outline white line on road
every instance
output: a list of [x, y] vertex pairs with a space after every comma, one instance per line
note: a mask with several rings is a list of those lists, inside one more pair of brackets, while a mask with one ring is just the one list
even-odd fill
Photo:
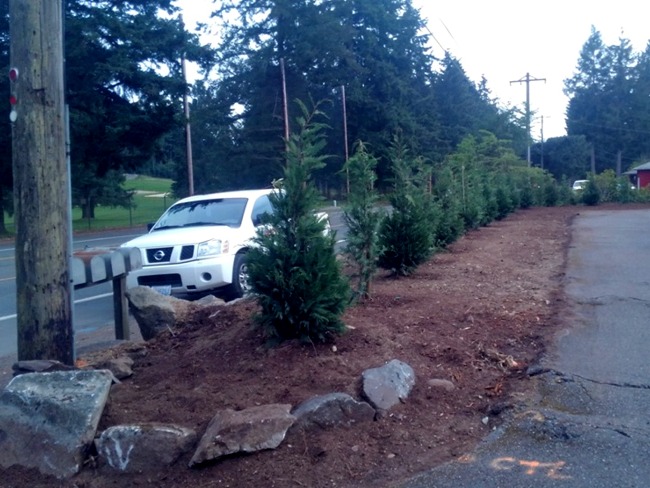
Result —
[[92, 301], [97, 299], [101, 299], [107, 297], [113, 296], [113, 295], [112, 291], [111, 293], [107, 293], [90, 297], [89, 297], [83, 299], [75, 300], [75, 304], [83, 303]]
[[115, 236], [103, 237], [88, 239], [75, 239], [75, 244], [80, 244], [88, 242], [100, 241], [117, 240], [124, 241], [125, 239], [128, 240], [133, 237], [137, 237], [142, 235], [144, 231], [137, 234], [128, 234]]
[[[113, 293], [107, 293], [99, 295], [90, 297], [88, 297], [83, 299], [75, 300], [74, 304], [78, 304], [88, 302], [95, 300], [104, 298], [109, 297], [113, 295]], [[16, 318], [17, 316], [18, 315], [14, 314], [12, 315], [11, 315], [0, 317], [0, 322], [7, 320], [11, 320]]]

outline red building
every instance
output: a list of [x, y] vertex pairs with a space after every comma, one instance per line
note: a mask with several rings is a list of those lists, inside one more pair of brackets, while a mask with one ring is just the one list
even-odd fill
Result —
[[650, 186], [650, 161], [634, 168], [625, 174], [631, 175], [629, 176], [637, 188], [642, 188]]

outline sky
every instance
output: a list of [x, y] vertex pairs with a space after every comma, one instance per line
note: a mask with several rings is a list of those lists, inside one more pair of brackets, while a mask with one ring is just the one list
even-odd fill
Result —
[[[606, 45], [618, 44], [620, 36], [631, 41], [635, 53], [643, 51], [650, 39], [650, 3], [643, 0], [534, 0], [412, 0], [413, 7], [418, 8], [431, 34], [430, 45], [432, 54], [441, 58], [447, 50], [460, 61], [469, 78], [477, 83], [485, 76], [488, 88], [503, 106], [516, 106], [523, 109], [526, 98], [526, 83], [510, 83], [527, 78], [540, 79], [529, 84], [530, 107], [533, 114], [531, 133], [534, 140], [545, 139], [565, 135], [565, 115], [568, 99], [563, 93], [564, 81], [575, 73], [581, 49], [589, 37], [592, 25], [599, 31]], [[177, 0], [176, 4], [182, 7], [188, 28], [197, 20], [206, 20], [211, 9], [211, 0]]]

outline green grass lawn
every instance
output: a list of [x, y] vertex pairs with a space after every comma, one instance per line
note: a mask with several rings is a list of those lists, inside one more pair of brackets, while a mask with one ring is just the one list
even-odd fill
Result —
[[[129, 209], [118, 207], [105, 207], [99, 206], [95, 208], [95, 219], [82, 219], [82, 209], [76, 206], [72, 208], [73, 232], [128, 227], [146, 227], [147, 223], [155, 221], [175, 200], [170, 195], [172, 180], [142, 176], [125, 181], [124, 188], [135, 192], [134, 197], [135, 208]], [[15, 233], [13, 218], [5, 214], [5, 223], [9, 234]]]

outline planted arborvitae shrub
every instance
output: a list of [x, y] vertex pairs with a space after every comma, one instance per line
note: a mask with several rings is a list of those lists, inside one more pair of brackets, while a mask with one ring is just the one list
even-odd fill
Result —
[[311, 112], [299, 101], [302, 115], [298, 120], [300, 130], [287, 141], [286, 165], [282, 189], [272, 195], [271, 200], [273, 211], [267, 218], [266, 224], [255, 239], [256, 243], [246, 256], [251, 288], [261, 307], [256, 319], [263, 328], [270, 342], [274, 343], [289, 339], [299, 339], [305, 342], [324, 342], [343, 332], [345, 327], [340, 318], [349, 301], [349, 287], [342, 274], [335, 256], [335, 235], [327, 233], [325, 222], [317, 216], [319, 197], [312, 180], [312, 173], [324, 165], [324, 157], [320, 155], [325, 143], [322, 133], [325, 126], [313, 120], [320, 114], [317, 107]]
[[450, 199], [449, 201], [438, 201], [435, 206], [438, 216], [434, 239], [434, 245], [440, 248], [444, 248], [457, 240], [465, 231], [464, 221], [461, 214], [459, 201]]
[[557, 205], [559, 198], [558, 189], [557, 191], [557, 186], [554, 180], [549, 180], [545, 181], [544, 192], [544, 205], [548, 207], [552, 207]]
[[534, 203], [534, 198], [533, 193], [530, 182], [526, 183], [521, 189], [520, 194], [520, 208], [525, 209], [530, 208]]
[[348, 205], [344, 212], [344, 218], [348, 229], [346, 251], [356, 265], [357, 271], [357, 284], [355, 293], [360, 300], [370, 296], [370, 285], [377, 268], [378, 246], [378, 231], [382, 216], [382, 212], [378, 210], [376, 205], [378, 198], [374, 185], [377, 178], [375, 171], [377, 164], [376, 158], [369, 154], [364, 144], [360, 141], [356, 147], [355, 153], [346, 164], [350, 183], [350, 193], [348, 199]]
[[436, 223], [431, 195], [427, 194], [427, 178], [421, 160], [411, 158], [400, 140], [396, 138], [392, 147], [391, 162], [394, 175], [394, 187], [390, 199], [392, 209], [382, 222], [379, 235], [380, 251], [378, 263], [382, 268], [391, 270], [395, 275], [404, 276], [409, 274], [433, 254], [434, 247], [433, 242]]
[[474, 192], [466, 196], [462, 203], [461, 216], [467, 229], [475, 229], [487, 223], [485, 216], [485, 202], [481, 194]]
[[627, 178], [623, 177], [618, 179], [616, 198], [616, 201], [623, 203], [627, 203], [634, 202], [636, 197], [636, 191], [631, 185], [630, 181]]
[[514, 212], [521, 207], [521, 196], [519, 191], [515, 183], [509, 180], [508, 185], [509, 198], [511, 206], [510, 207], [510, 212]]
[[570, 185], [566, 176], [563, 176], [559, 183], [558, 188], [558, 204], [560, 205], [575, 204], [575, 195]]
[[497, 208], [496, 219], [500, 220], [504, 218], [509, 215], [512, 211], [512, 202], [507, 192], [507, 189], [503, 185], [499, 185], [496, 189], [495, 194], [495, 199]]
[[582, 201], [585, 205], [594, 206], [598, 205], [600, 201], [600, 192], [594, 178], [590, 177], [587, 182], [586, 186], [582, 193], [581, 198]]
[[454, 185], [453, 176], [449, 168], [442, 168], [437, 171], [435, 178], [436, 183], [433, 189], [438, 218], [434, 238], [434, 246], [443, 248], [455, 241], [465, 232], [465, 224], [462, 214], [462, 201], [458, 196], [457, 185]]
[[487, 225], [492, 222], [498, 218], [499, 212], [495, 191], [492, 189], [490, 184], [484, 181], [483, 186], [484, 210], [481, 225]]

